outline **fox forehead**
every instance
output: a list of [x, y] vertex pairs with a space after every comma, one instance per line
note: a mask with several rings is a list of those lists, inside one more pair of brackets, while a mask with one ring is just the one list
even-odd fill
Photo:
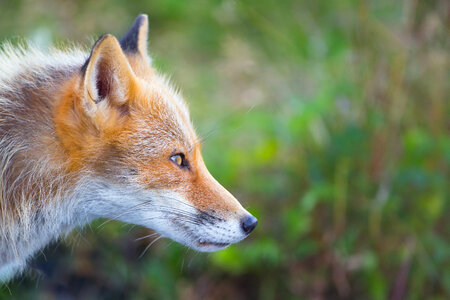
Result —
[[188, 109], [186, 104], [179, 92], [174, 89], [166, 79], [152, 72], [151, 76], [147, 76], [143, 78], [139, 78], [135, 88], [134, 95], [132, 95], [128, 128], [124, 133], [132, 140], [127, 142], [135, 143], [141, 151], [143, 148], [148, 154], [165, 149], [170, 152], [175, 151], [185, 151], [190, 152], [194, 150], [198, 143], [198, 139], [190, 119]]

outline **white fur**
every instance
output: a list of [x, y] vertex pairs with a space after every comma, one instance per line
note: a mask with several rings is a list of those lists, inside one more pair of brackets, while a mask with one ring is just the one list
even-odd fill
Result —
[[[108, 215], [110, 218], [144, 226], [155, 230], [163, 236], [200, 251], [216, 251], [227, 246], [199, 246], [198, 242], [208, 242], [228, 244], [239, 242], [246, 237], [241, 228], [240, 221], [237, 217], [224, 220], [217, 220], [213, 223], [206, 220], [198, 220], [198, 210], [183, 197], [179, 194], [170, 190], [145, 190], [137, 186], [110, 185], [103, 182], [98, 184], [95, 191], [84, 196], [94, 205], [89, 207], [90, 202], [86, 201], [87, 210], [97, 217]], [[96, 199], [95, 203], [91, 199]]]
[[[21, 155], [26, 155], [33, 146], [39, 146], [25, 136], [30, 132], [14, 131], [5, 132], [0, 138], [0, 206], [1, 210], [0, 221], [0, 281], [4, 280], [22, 269], [28, 257], [56, 237], [67, 232], [69, 228], [85, 222], [84, 217], [65, 213], [73, 210], [74, 201], [60, 201], [72, 198], [75, 191], [66, 189], [64, 173], [49, 166], [49, 155], [43, 152], [40, 158], [30, 158], [30, 161], [21, 161], [21, 169], [18, 175], [8, 174], [16, 163], [14, 157]], [[3, 44], [0, 56], [0, 127], [6, 126], [11, 122], [23, 123], [28, 122], [29, 127], [45, 127], [49, 124], [33, 124], [33, 120], [26, 120], [26, 116], [14, 114], [14, 111], [19, 110], [25, 105], [20, 94], [13, 98], [6, 98], [1, 96], [7, 94], [17, 94], [21, 86], [26, 85], [30, 87], [50, 80], [48, 73], [43, 71], [52, 68], [72, 68], [86, 59], [87, 53], [77, 49], [66, 51], [50, 50], [51, 54], [45, 54], [31, 47], [22, 46], [14, 47], [9, 44]], [[24, 201], [14, 201], [16, 216], [9, 215], [7, 207], [12, 205], [11, 198], [22, 199]], [[19, 87], [17, 81], [17, 77], [24, 74], [28, 74], [22, 78]], [[47, 203], [54, 201], [51, 207]], [[32, 79], [39, 78], [39, 82]], [[27, 131], [27, 127], [22, 130]]]
[[50, 48], [48, 52], [45, 53], [29, 44], [23, 43], [17, 46], [13, 46], [11, 43], [5, 42], [0, 46], [0, 66], [1, 70], [0, 75], [0, 90], [5, 90], [14, 88], [14, 78], [19, 73], [26, 72], [31, 75], [39, 75], [44, 81], [45, 79], [46, 73], [39, 73], [44, 69], [50, 66], [54, 68], [62, 67], [73, 67], [78, 66], [86, 60], [89, 54], [86, 50], [75, 47], [62, 50], [54, 48]]

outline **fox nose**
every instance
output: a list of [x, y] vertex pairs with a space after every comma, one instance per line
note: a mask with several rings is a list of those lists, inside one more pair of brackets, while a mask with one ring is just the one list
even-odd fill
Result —
[[242, 223], [242, 227], [243, 231], [247, 234], [250, 234], [256, 227], [258, 223], [257, 219], [253, 216], [251, 215], [247, 215], [249, 216], [244, 217]]

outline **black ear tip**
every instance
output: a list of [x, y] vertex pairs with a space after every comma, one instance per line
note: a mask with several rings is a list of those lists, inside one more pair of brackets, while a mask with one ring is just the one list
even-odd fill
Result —
[[136, 18], [132, 26], [132, 28], [137, 28], [138, 30], [142, 26], [147, 22], [148, 25], [148, 15], [146, 14], [139, 14]]
[[123, 37], [120, 41], [121, 46], [124, 51], [130, 53], [134, 53], [138, 51], [139, 35], [139, 33], [143, 28], [148, 26], [148, 16], [145, 14], [140, 14], [138, 16], [130, 29]]
[[135, 31], [139, 31], [142, 27], [143, 26], [148, 26], [148, 15], [146, 14], [139, 14], [135, 20], [132, 26], [132, 30], [134, 28]]
[[94, 44], [93, 48], [94, 48], [98, 45], [104, 40], [108, 38], [115, 37], [111, 34], [107, 33], [106, 34], [102, 34], [97, 40]]
[[148, 15], [146, 14], [139, 14], [137, 17], [135, 22], [139, 22], [139, 24], [142, 24], [142, 22], [147, 21], [148, 21]]
[[97, 39], [92, 48], [88, 58], [87, 59], [83, 65], [80, 70], [83, 75], [84, 76], [86, 72], [87, 68], [88, 65], [93, 53], [95, 48], [104, 40], [107, 38], [114, 37], [113, 35], [109, 34], [103, 34]]

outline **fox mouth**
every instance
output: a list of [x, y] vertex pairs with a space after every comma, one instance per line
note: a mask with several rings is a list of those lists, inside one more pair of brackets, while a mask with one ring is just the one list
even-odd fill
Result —
[[184, 229], [185, 233], [187, 233], [190, 237], [190, 241], [182, 240], [184, 239], [179, 240], [180, 243], [185, 245], [195, 250], [203, 252], [212, 252], [224, 249], [234, 242], [215, 242], [209, 238], [205, 238], [200, 236], [194, 232], [192, 228], [183, 223], [178, 219], [172, 219], [172, 222], [178, 226]]

